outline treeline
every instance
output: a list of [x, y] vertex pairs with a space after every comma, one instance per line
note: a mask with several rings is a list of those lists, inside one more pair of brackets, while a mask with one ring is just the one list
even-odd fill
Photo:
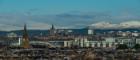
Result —
[[131, 48], [129, 47], [125, 44], [119, 44], [117, 47], [117, 49], [140, 49], [140, 44], [136, 44], [132, 47]]

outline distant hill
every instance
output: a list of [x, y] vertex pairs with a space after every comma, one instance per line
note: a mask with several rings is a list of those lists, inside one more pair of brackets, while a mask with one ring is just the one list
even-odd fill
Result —
[[135, 29], [140, 28], [140, 21], [126, 21], [128, 22], [123, 22], [116, 24], [115, 24], [108, 22], [100, 22], [89, 25], [88, 28], [93, 29], [131, 29], [129, 28]]
[[0, 31], [0, 36], [4, 36], [9, 32], [4, 31]]
[[[94, 32], [99, 33], [109, 32], [112, 31], [116, 32], [120, 31], [124, 32], [128, 31], [133, 32], [140, 32], [140, 29], [138, 28], [126, 28], [124, 29], [94, 29], [93, 28]], [[48, 35], [49, 31], [47, 30], [28, 30], [29, 36], [39, 36], [43, 35], [44, 36]], [[70, 34], [79, 35], [87, 35], [88, 31], [88, 27], [80, 29], [64, 29], [67, 30], [72, 30], [72, 33]], [[22, 30], [16, 30], [14, 31], [0, 31], [0, 36], [5, 36], [9, 33], [13, 32], [17, 34], [18, 35], [22, 36], [23, 32]]]
[[[29, 37], [30, 36], [39, 36], [43, 35], [44, 36], [48, 35], [49, 31], [47, 30], [28, 30]], [[72, 30], [72, 33], [71, 34], [79, 35], [83, 35], [87, 34], [87, 29], [64, 29], [67, 30]], [[0, 31], [0, 36], [5, 36], [9, 33], [13, 33], [11, 32], [18, 34], [16, 35], [22, 36], [23, 32], [22, 30], [17, 30], [13, 31]]]

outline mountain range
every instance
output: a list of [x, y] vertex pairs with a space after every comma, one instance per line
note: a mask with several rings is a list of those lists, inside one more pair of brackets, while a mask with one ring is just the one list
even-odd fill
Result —
[[116, 24], [115, 24], [108, 22], [100, 22], [89, 25], [89, 28], [94, 29], [120, 29], [133, 28], [140, 28], [140, 21], [126, 21], [128, 22], [123, 22]]

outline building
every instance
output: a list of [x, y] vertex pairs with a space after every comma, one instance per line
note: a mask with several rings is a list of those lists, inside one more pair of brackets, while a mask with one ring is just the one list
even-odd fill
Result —
[[118, 43], [115, 42], [115, 38], [111, 37], [108, 37], [103, 40], [89, 40], [88, 43], [89, 41], [89, 46], [94, 47], [116, 47], [114, 46]]
[[22, 38], [22, 44], [21, 44], [23, 48], [30, 48], [29, 40], [28, 31], [27, 33], [26, 23], [24, 26], [23, 37], [22, 36], [23, 40]]
[[49, 34], [50, 36], [54, 36], [57, 32], [57, 31], [54, 26], [53, 24], [50, 30], [49, 29]]
[[65, 41], [64, 46], [67, 47], [71, 47], [75, 46], [80, 47], [89, 47], [89, 45], [88, 41], [86, 37], [75, 37], [74, 40]]
[[117, 44], [126, 44], [129, 48], [130, 46], [130, 48], [135, 46], [135, 44], [140, 44], [140, 38], [131, 38], [117, 37], [107, 37], [103, 39], [105, 40], [93, 40], [95, 39], [90, 40], [86, 37], [77, 37], [73, 40], [70, 40], [64, 41], [64, 46], [67, 47], [77, 46], [80, 47], [98, 47], [107, 48], [105, 47], [111, 48], [115, 48], [119, 45]]
[[67, 40], [63, 40], [59, 41], [59, 40], [54, 41], [50, 41], [56, 43], [56, 44], [60, 44], [62, 45], [58, 45], [56, 46], [63, 47], [61, 46], [66, 47], [75, 47], [73, 46], [82, 47], [116, 47], [117, 43], [116, 44], [115, 38], [109, 37], [110, 38], [105, 38], [105, 40], [99, 40], [101, 41], [95, 40], [90, 40], [86, 37], [81, 37], [83, 36], [79, 37], [81, 36], [77, 37], [73, 38], [75, 39]]
[[7, 37], [12, 38], [17, 37], [17, 34], [13, 32], [10, 33], [9, 34], [8, 32]]

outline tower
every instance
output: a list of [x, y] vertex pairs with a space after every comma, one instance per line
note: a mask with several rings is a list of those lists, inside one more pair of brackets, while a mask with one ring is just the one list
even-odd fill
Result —
[[54, 26], [53, 24], [50, 30], [50, 35], [53, 35], [51, 36], [55, 35], [56, 31]]
[[94, 33], [94, 29], [90, 27], [88, 27], [88, 35], [93, 35]]
[[93, 35], [94, 33], [92, 29], [89, 29], [88, 31], [88, 35]]
[[26, 25], [27, 24], [24, 25], [23, 36], [22, 47], [25, 48], [30, 48], [29, 39], [27, 30]]

